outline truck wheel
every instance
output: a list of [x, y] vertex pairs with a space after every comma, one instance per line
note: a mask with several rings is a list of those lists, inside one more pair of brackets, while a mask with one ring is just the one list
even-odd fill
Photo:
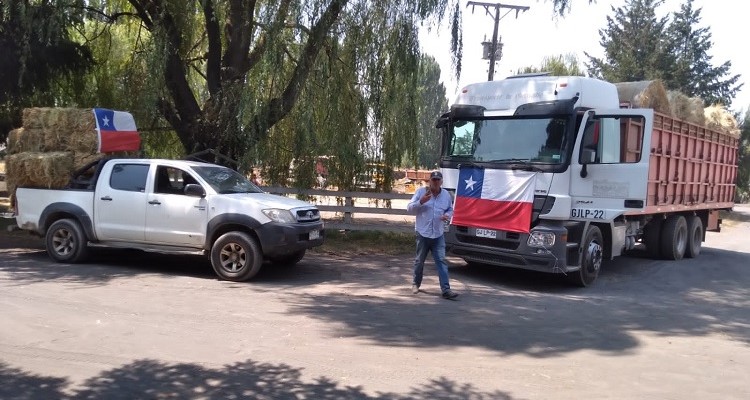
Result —
[[45, 241], [46, 249], [49, 256], [57, 262], [76, 263], [83, 261], [88, 255], [87, 239], [79, 223], [72, 219], [61, 219], [53, 223], [46, 232]]
[[295, 265], [300, 261], [301, 261], [307, 251], [304, 249], [299, 251], [284, 255], [270, 258], [270, 261], [274, 264], [287, 266], [291, 266]]
[[703, 237], [703, 229], [702, 220], [697, 216], [692, 216], [688, 218], [687, 225], [687, 246], [685, 250], [685, 256], [689, 258], [695, 258], [700, 254]]
[[671, 215], [666, 220], [662, 229], [661, 240], [661, 253], [664, 258], [668, 260], [679, 260], [683, 258], [688, 240], [688, 233], [686, 219], [680, 215]]
[[657, 259], [662, 259], [661, 248], [661, 235], [663, 223], [663, 218], [654, 218], [648, 222], [644, 228], [642, 243], [646, 246], [647, 252], [650, 258]]
[[582, 247], [581, 264], [581, 268], [577, 271], [568, 274], [569, 280], [574, 284], [581, 287], [585, 287], [594, 282], [598, 275], [601, 268], [603, 257], [603, 237], [599, 228], [593, 225], [588, 228]]
[[256, 240], [246, 233], [242, 232], [228, 232], [219, 237], [214, 243], [211, 250], [211, 263], [216, 274], [222, 279], [236, 282], [249, 280], [255, 276], [259, 271], [262, 265], [263, 259], [262, 253]]

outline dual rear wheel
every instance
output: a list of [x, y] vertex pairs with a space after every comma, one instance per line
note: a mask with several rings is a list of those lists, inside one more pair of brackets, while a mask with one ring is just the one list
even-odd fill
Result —
[[650, 256], [657, 259], [679, 260], [685, 257], [692, 258], [696, 257], [700, 254], [702, 242], [704, 237], [704, 229], [702, 221], [699, 217], [694, 215], [685, 216], [676, 214], [670, 216], [665, 219], [655, 219], [651, 221], [645, 226], [643, 241]]

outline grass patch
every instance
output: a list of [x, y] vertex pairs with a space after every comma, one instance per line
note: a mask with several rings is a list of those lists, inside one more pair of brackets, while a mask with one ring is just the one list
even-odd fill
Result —
[[346, 231], [326, 230], [326, 237], [323, 245], [312, 249], [312, 252], [330, 254], [353, 255], [368, 255], [372, 254], [395, 255], [409, 254], [415, 252], [415, 238], [413, 233], [403, 233], [372, 231]]

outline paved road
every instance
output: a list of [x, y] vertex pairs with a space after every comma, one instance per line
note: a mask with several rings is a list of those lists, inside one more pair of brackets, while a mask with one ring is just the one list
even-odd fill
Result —
[[[0, 255], [0, 398], [228, 398], [232, 396], [249, 398], [500, 399], [750, 399], [750, 361], [750, 222], [740, 222], [709, 236], [701, 258], [676, 262], [655, 261], [636, 256], [619, 258], [608, 265], [593, 288], [575, 289], [548, 275], [493, 268], [468, 268], [457, 260], [451, 268], [454, 289], [463, 293], [456, 302], [441, 300], [432, 268], [424, 283], [427, 293], [410, 294], [410, 257], [308, 255], [296, 268], [265, 269], [251, 284], [216, 281], [208, 263], [200, 258], [176, 258], [125, 251], [97, 253], [91, 263], [80, 265], [52, 264], [40, 249], [25, 249], [4, 237]], [[738, 209], [749, 221], [750, 207]]]

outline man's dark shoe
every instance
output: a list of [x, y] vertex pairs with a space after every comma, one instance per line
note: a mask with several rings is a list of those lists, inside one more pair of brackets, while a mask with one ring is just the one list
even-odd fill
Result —
[[449, 290], [443, 292], [442, 295], [443, 298], [451, 300], [455, 299], [458, 295], [459, 294], [455, 292], [449, 289]]

